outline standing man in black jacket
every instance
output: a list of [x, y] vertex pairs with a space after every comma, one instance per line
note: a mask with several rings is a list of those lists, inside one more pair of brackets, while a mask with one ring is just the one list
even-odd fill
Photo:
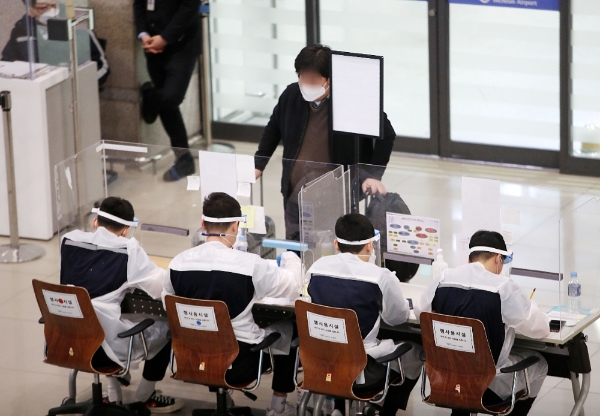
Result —
[[[355, 135], [340, 133], [331, 134], [329, 128], [330, 107], [329, 103], [330, 67], [330, 48], [318, 44], [307, 46], [301, 50], [295, 60], [295, 69], [298, 76], [298, 82], [290, 84], [282, 94], [264, 131], [255, 159], [256, 177], [260, 177], [268, 161], [279, 144], [283, 142], [283, 167], [281, 190], [284, 200], [286, 239], [299, 240], [298, 193], [303, 185], [327, 172], [326, 165], [308, 164], [295, 162], [296, 160], [347, 165], [358, 163], [386, 166], [389, 161], [396, 135], [385, 113], [383, 114], [384, 136], [382, 140], [360, 138], [360, 161], [355, 160]], [[360, 176], [362, 192], [386, 194], [386, 189], [380, 181], [383, 174], [383, 169], [370, 169], [370, 173]]]
[[151, 124], [159, 115], [164, 128], [170, 138], [176, 159], [174, 166], [164, 174], [163, 179], [169, 182], [178, 180], [195, 172], [195, 164], [189, 149], [187, 133], [179, 106], [183, 100], [196, 63], [201, 50], [201, 38], [199, 10], [200, 0], [134, 0], [134, 12], [137, 35], [145, 52], [148, 72], [152, 81], [144, 84], [141, 89], [142, 97], [142, 115], [145, 122]]

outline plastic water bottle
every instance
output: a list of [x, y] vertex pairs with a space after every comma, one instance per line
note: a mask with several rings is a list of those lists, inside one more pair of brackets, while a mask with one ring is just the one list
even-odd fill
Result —
[[568, 290], [569, 308], [571, 313], [579, 313], [581, 308], [581, 285], [578, 279], [577, 272], [572, 272], [570, 280], [568, 284]]

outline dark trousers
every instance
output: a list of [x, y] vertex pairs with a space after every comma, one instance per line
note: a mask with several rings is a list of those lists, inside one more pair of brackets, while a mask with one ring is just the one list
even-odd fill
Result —
[[[234, 361], [231, 369], [226, 372], [226, 381], [230, 384], [235, 384], [252, 383], [257, 377], [259, 361], [261, 352], [250, 352], [249, 349], [253, 345], [241, 342], [238, 343], [240, 349], [238, 355]], [[282, 393], [292, 393], [295, 389], [294, 378], [294, 374], [296, 355], [296, 349], [291, 347], [289, 355], [273, 355], [274, 363], [272, 386], [272, 390]], [[266, 371], [271, 367], [271, 363], [268, 354], [265, 353], [263, 357], [262, 372]]]
[[[395, 416], [398, 410], [406, 410], [410, 395], [419, 378], [413, 379], [405, 378], [404, 384], [397, 386], [389, 386], [387, 394], [382, 407], [381, 416]], [[384, 390], [385, 382], [386, 366], [376, 363], [374, 359], [368, 357], [367, 365], [364, 371], [365, 382], [364, 385], [373, 387], [371, 392], [376, 392]], [[335, 408], [339, 410], [344, 414], [345, 410], [345, 401], [342, 399], [335, 399]], [[390, 373], [390, 381], [393, 382], [400, 378], [400, 374], [392, 370]]]
[[[143, 378], [149, 381], [159, 381], [163, 379], [170, 361], [171, 341], [170, 341], [151, 359], [145, 361], [143, 372]], [[92, 367], [96, 368], [109, 367], [116, 365], [106, 354], [103, 348], [100, 348], [92, 358]]]
[[[535, 397], [522, 400], [516, 402], [512, 412], [509, 414], [512, 416], [526, 416], [529, 412], [535, 400]], [[487, 403], [489, 404], [501, 402], [503, 400], [493, 392], [489, 389], [484, 392], [482, 400], [484, 405]], [[468, 416], [472, 413], [458, 410], [452, 410], [451, 416]]]
[[287, 199], [284, 199], [284, 214], [286, 233], [286, 239], [289, 240], [300, 241], [299, 209], [299, 205]]
[[155, 88], [148, 91], [144, 98], [149, 106], [155, 109], [159, 115], [164, 128], [170, 139], [172, 148], [189, 148], [187, 133], [179, 106], [183, 101], [201, 49], [201, 35], [200, 30], [196, 37], [185, 44], [180, 50], [172, 51], [167, 50], [159, 54], [146, 53], [147, 69]]

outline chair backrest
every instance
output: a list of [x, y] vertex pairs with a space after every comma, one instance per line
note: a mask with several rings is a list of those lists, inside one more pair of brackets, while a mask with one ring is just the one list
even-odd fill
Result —
[[295, 305], [297, 326], [300, 345], [300, 358], [304, 371], [304, 381], [300, 384], [302, 388], [316, 393], [354, 400], [363, 399], [355, 396], [352, 389], [353, 383], [367, 364], [367, 359], [356, 313], [352, 310], [322, 306], [297, 299]]
[[487, 338], [484, 326], [481, 321], [475, 319], [458, 317], [433, 313], [423, 312], [420, 316], [421, 331], [426, 361], [426, 371], [430, 382], [431, 394], [424, 400], [428, 403], [443, 407], [466, 410], [474, 412], [489, 412], [482, 404], [482, 396], [494, 378], [496, 373], [494, 362]]
[[[99, 373], [91, 364], [92, 358], [104, 340], [105, 334], [95, 312], [88, 293], [84, 288], [49, 283], [34, 279], [32, 283], [37, 302], [44, 321], [44, 333], [47, 346], [47, 354], [45, 362], [54, 365], [91, 373]], [[118, 367], [115, 372], [122, 368]]]
[[193, 299], [170, 295], [166, 295], [165, 303], [172, 339], [172, 347], [177, 364], [177, 371], [173, 378], [182, 381], [216, 387], [228, 388], [237, 387], [228, 385], [225, 380], [225, 374], [239, 353], [239, 346], [233, 330], [227, 306], [224, 302]]

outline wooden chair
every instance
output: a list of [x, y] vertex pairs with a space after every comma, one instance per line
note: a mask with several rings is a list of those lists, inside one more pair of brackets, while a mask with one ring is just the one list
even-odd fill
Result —
[[[249, 393], [259, 386], [262, 372], [263, 352], [260, 356], [256, 379], [245, 383], [230, 385], [226, 380], [226, 373], [238, 355], [239, 346], [233, 330], [227, 306], [224, 302], [193, 299], [170, 295], [164, 298], [172, 339], [171, 373], [173, 379], [217, 388], [217, 409], [195, 409], [192, 416], [214, 415], [218, 416], [233, 415], [250, 415], [251, 411], [249, 407], [227, 408], [225, 389], [240, 390], [248, 397], [256, 401], [256, 396]], [[256, 353], [268, 348], [282, 336], [278, 333], [272, 333], [260, 343], [250, 348], [250, 352]], [[178, 364], [174, 372], [174, 362]]]
[[[475, 319], [424, 312], [420, 314], [420, 320], [425, 359], [425, 365], [423, 369], [421, 390], [423, 402], [439, 407], [468, 411], [473, 414], [480, 413], [496, 415], [507, 415], [512, 411], [516, 401], [529, 398], [529, 383], [526, 369], [539, 361], [539, 357], [529, 357], [512, 366], [500, 369], [501, 373], [513, 373], [512, 393], [509, 398], [497, 403], [483, 403], [482, 396], [496, 376], [496, 369], [483, 323]], [[520, 370], [525, 372], [526, 388], [516, 393], [517, 374]], [[429, 377], [431, 391], [429, 396], [425, 395], [427, 377]], [[469, 334], [472, 333], [472, 343]], [[450, 331], [445, 333], [440, 331]]]
[[[105, 336], [104, 332], [95, 312], [88, 293], [84, 288], [44, 282], [34, 279], [32, 283], [37, 302], [42, 315], [40, 322], [44, 324], [45, 348], [45, 363], [94, 374], [94, 382], [92, 386], [93, 397], [91, 402], [66, 404], [49, 410], [48, 415], [55, 415], [84, 413], [94, 407], [103, 406], [102, 387], [99, 379], [99, 375], [125, 375], [129, 370], [134, 336], [140, 334], [145, 345], [143, 331], [155, 322], [151, 319], [145, 320], [133, 328], [117, 335], [121, 338], [130, 338], [127, 366], [123, 368], [117, 364], [102, 368], [95, 368], [92, 364], [92, 358], [100, 348]], [[123, 412], [118, 413], [113, 414], [128, 414]]]
[[400, 344], [392, 354], [376, 359], [377, 363], [388, 366], [382, 378], [373, 383], [355, 384], [356, 380], [367, 365], [368, 360], [360, 330], [357, 315], [353, 310], [336, 308], [318, 305], [297, 299], [295, 305], [299, 344], [299, 357], [304, 370], [304, 380], [297, 386], [308, 391], [304, 396], [300, 405], [299, 416], [304, 416], [312, 393], [320, 395], [315, 406], [317, 416], [320, 410], [326, 395], [346, 400], [346, 415], [349, 415], [350, 400], [364, 401], [382, 401], [387, 393], [390, 382], [390, 363], [398, 359], [402, 381], [398, 385], [404, 383], [404, 376], [399, 358], [413, 347], [409, 344]]

